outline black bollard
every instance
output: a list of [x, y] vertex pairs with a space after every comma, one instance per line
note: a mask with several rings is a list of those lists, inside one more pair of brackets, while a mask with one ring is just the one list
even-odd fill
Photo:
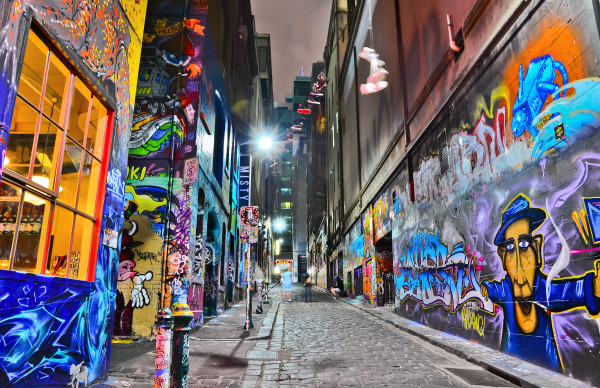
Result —
[[167, 308], [163, 308], [156, 314], [156, 342], [155, 365], [155, 369], [154, 388], [169, 388], [170, 384], [170, 378], [171, 342], [172, 336], [173, 318], [172, 320], [171, 310]]
[[189, 367], [189, 333], [191, 329], [189, 325], [193, 318], [193, 314], [190, 310], [188, 305], [184, 303], [175, 303], [173, 306], [173, 315], [174, 323], [172, 349], [173, 351], [171, 369], [171, 388], [187, 388], [187, 382]]

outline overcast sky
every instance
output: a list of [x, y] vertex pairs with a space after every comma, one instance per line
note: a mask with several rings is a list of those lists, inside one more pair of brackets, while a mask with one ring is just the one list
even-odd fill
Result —
[[273, 72], [274, 102], [283, 102], [286, 95], [293, 95], [293, 79], [300, 74], [300, 68], [304, 66], [305, 76], [311, 76], [312, 63], [323, 59], [323, 52], [327, 37], [327, 33], [332, 0], [252, 0], [252, 11], [255, 17], [257, 33], [267, 33], [271, 35], [272, 64]]

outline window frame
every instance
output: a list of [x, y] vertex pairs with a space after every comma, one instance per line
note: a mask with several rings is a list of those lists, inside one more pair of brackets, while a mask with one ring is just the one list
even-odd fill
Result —
[[[68, 58], [60, 49], [57, 43], [46, 34], [48, 33], [34, 21], [27, 30], [27, 40], [22, 50], [18, 84], [13, 105], [13, 121], [17, 102], [21, 101], [37, 113], [29, 167], [27, 175], [14, 171], [8, 166], [3, 169], [0, 180], [21, 190], [14, 232], [9, 255], [9, 266], [5, 271], [20, 272], [66, 279], [70, 281], [94, 281], [98, 257], [102, 224], [102, 218], [105, 196], [116, 110], [92, 84], [83, 73]], [[41, 262], [33, 271], [25, 271], [14, 268], [16, 252], [23, 216], [23, 209], [26, 193], [32, 194], [45, 200], [49, 208], [47, 220], [41, 221], [46, 225], [42, 229], [38, 249], [42, 249]], [[37, 154], [43, 118], [62, 132], [56, 135], [57, 156], [52, 163], [56, 166], [53, 190], [33, 181], [35, 160]], [[44, 45], [47, 51], [40, 91], [40, 99], [37, 106], [19, 90], [21, 84], [25, 62], [25, 53], [29, 44], [34, 44], [28, 38], [34, 34]], [[51, 237], [53, 233], [54, 219], [60, 207], [73, 213], [65, 276], [46, 274], [48, 262], [51, 252]], [[53, 56], [68, 72], [65, 82], [65, 92], [59, 95], [63, 102], [64, 108], [57, 121], [44, 112], [46, 91], [49, 81], [50, 63]], [[68, 140], [81, 150], [74, 203], [70, 205], [60, 198], [63, 160]], [[80, 257], [80, 263], [86, 263], [87, 273], [83, 276], [71, 277], [69, 271], [77, 217], [81, 217], [92, 222], [89, 244], [89, 252], [86, 258]], [[82, 143], [69, 134], [69, 129], [77, 80], [79, 80], [89, 93], [84, 133]], [[84, 184], [83, 179], [85, 162], [89, 157], [92, 164], [97, 161], [99, 170], [95, 195], [88, 192], [89, 198], [95, 198], [95, 206], [93, 210], [80, 208], [81, 189]], [[98, 149], [88, 148], [90, 130], [95, 99], [105, 111], [106, 122], [103, 129], [98, 124], [95, 131], [104, 131], [103, 141]], [[90, 178], [92, 174], [90, 166]]]

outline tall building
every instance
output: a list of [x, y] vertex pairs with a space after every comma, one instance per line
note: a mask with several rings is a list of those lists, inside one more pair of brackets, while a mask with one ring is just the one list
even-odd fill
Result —
[[297, 76], [294, 81], [293, 88], [293, 95], [286, 97], [286, 103], [278, 103], [274, 110], [274, 121], [281, 144], [278, 152], [273, 154], [276, 162], [271, 190], [274, 204], [273, 214], [274, 220], [282, 220], [284, 226], [283, 230], [274, 229], [275, 244], [279, 244], [279, 254], [275, 257], [277, 268], [290, 270], [295, 280], [299, 281], [299, 275], [306, 272], [306, 247], [307, 241], [306, 224], [307, 220], [306, 193], [306, 138], [307, 128], [311, 124], [310, 115], [298, 112], [299, 108], [306, 107], [311, 85], [311, 77]]
[[[307, 151], [306, 156], [306, 180], [307, 184], [306, 197], [307, 214], [306, 223], [307, 233], [306, 272], [316, 281], [317, 269], [321, 266], [323, 259], [321, 252], [323, 239], [322, 239], [327, 212], [327, 193], [326, 189], [327, 181], [326, 167], [327, 159], [327, 132], [328, 128], [326, 119], [324, 115], [326, 98], [314, 96], [312, 97], [321, 104], [312, 104], [311, 123], [310, 128], [306, 134]], [[324, 74], [324, 62], [320, 61], [312, 64], [311, 82], [313, 86], [318, 80], [319, 75]]]
[[327, 270], [320, 269], [319, 276], [337, 274], [344, 278], [348, 293], [359, 301], [376, 305], [394, 304], [396, 313], [418, 323], [468, 339], [598, 386], [600, 373], [596, 367], [600, 342], [595, 320], [600, 312], [600, 288], [598, 248], [600, 241], [599, 150], [600, 138], [599, 100], [600, 6], [597, 2], [430, 1], [420, 2], [417, 8], [413, 1], [333, 1], [325, 59], [330, 83], [326, 97], [328, 175]]
[[[124, 180], [131, 171], [127, 169], [127, 144], [130, 137], [147, 1], [62, 2], [26, 1], [3, 1], [0, 22], [0, 110], [0, 162], [1, 166], [0, 199], [2, 213], [0, 225], [0, 386], [60, 386], [89, 383], [106, 378], [108, 371], [114, 306], [119, 278], [137, 275], [132, 266], [119, 267], [119, 237], [123, 223]], [[138, 300], [144, 300], [145, 294], [138, 294]]]

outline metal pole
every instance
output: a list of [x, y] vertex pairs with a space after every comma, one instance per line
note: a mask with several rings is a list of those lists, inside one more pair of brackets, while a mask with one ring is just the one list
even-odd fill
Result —
[[250, 289], [251, 285], [251, 272], [250, 267], [251, 259], [250, 251], [251, 245], [246, 241], [245, 246], [247, 255], [246, 262], [246, 299], [247, 297], [246, 304], [246, 320], [244, 330], [249, 330], [254, 327], [252, 322], [251, 311], [252, 307], [251, 306], [251, 293]]
[[193, 318], [193, 314], [190, 310], [188, 305], [184, 303], [175, 303], [173, 307], [174, 329], [172, 346], [173, 350], [171, 370], [171, 384], [170, 388], [187, 388], [187, 382], [189, 367], [189, 338], [190, 324]]
[[170, 388], [170, 376], [171, 346], [173, 319], [172, 320], [171, 310], [167, 308], [163, 308], [156, 314], [156, 326], [157, 330], [156, 335], [155, 370], [154, 388]]

